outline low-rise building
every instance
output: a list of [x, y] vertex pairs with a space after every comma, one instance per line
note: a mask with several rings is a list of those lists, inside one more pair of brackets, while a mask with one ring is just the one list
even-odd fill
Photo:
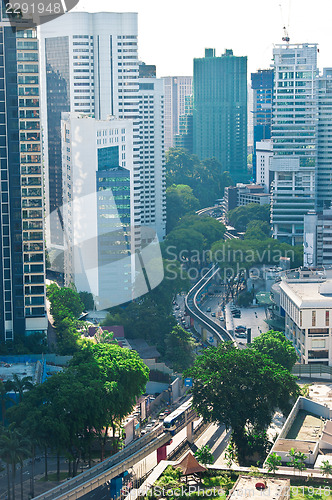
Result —
[[267, 192], [266, 194], [264, 185], [258, 184], [247, 184], [237, 183], [236, 186], [230, 186], [225, 188], [224, 193], [224, 199], [223, 206], [225, 215], [228, 211], [240, 206], [244, 206], [251, 203], [255, 203], [261, 205], [270, 204], [270, 196]]
[[298, 270], [286, 272], [279, 283], [280, 291], [280, 308], [285, 317], [285, 335], [294, 345], [301, 363], [309, 364], [318, 363], [332, 366], [332, 276], [331, 272], [318, 269], [311, 269], [303, 267]]

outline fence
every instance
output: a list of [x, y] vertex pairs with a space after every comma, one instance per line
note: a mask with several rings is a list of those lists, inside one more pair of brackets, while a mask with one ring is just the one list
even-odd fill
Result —
[[316, 378], [328, 380], [332, 380], [332, 367], [325, 365], [320, 364], [298, 364], [293, 367], [292, 371], [293, 375], [302, 376], [300, 377]]

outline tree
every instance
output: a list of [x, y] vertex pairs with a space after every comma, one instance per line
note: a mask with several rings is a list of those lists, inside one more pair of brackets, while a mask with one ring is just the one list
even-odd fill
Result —
[[173, 368], [177, 371], [181, 372], [185, 370], [191, 366], [195, 357], [194, 353], [194, 349], [195, 343], [192, 338], [191, 334], [181, 327], [182, 326], [176, 325], [172, 330], [165, 338], [166, 350], [165, 356], [170, 362]]
[[265, 240], [271, 236], [271, 231], [269, 223], [265, 221], [261, 221], [253, 220], [248, 223], [246, 231], [244, 237], [244, 239], [255, 240]]
[[268, 471], [273, 473], [274, 474], [279, 468], [281, 464], [281, 457], [274, 452], [273, 453], [269, 455], [269, 456], [266, 460], [267, 467]]
[[7, 405], [10, 401], [13, 405], [15, 403], [14, 399], [9, 395], [12, 391], [13, 389], [13, 385], [11, 381], [9, 380], [6, 381], [0, 380], [0, 388], [1, 408], [1, 412], [2, 424], [4, 427], [6, 417], [6, 413]]
[[297, 359], [297, 355], [295, 349], [290, 341], [285, 336], [282, 332], [279, 332], [271, 330], [262, 334], [254, 339], [251, 345], [252, 348], [266, 355], [276, 363], [284, 367], [288, 370], [291, 371]]
[[202, 447], [197, 450], [194, 454], [198, 461], [202, 463], [204, 465], [210, 464], [210, 465], [214, 463], [214, 458], [211, 449], [208, 445], [203, 445]]
[[307, 470], [306, 469], [305, 461], [307, 457], [304, 453], [300, 452], [298, 452], [293, 448], [292, 447], [290, 451], [287, 455], [290, 459], [287, 465], [294, 468], [294, 475], [296, 470], [296, 469], [300, 471], [300, 474], [303, 470]]
[[23, 398], [24, 391], [29, 390], [30, 390], [35, 386], [32, 382], [32, 378], [31, 376], [27, 376], [21, 377], [16, 374], [13, 374], [12, 387], [13, 391], [19, 396], [19, 402], [21, 402]]
[[82, 302], [84, 306], [84, 310], [86, 311], [93, 310], [94, 308], [94, 302], [92, 293], [86, 291], [83, 291], [79, 292], [79, 297]]
[[21, 461], [28, 456], [27, 451], [27, 440], [16, 430], [10, 429], [5, 429], [0, 437], [0, 455], [2, 459], [7, 465], [8, 489], [8, 498], [11, 498], [10, 492], [9, 465], [11, 466], [12, 476], [12, 500], [15, 500], [15, 489], [16, 469], [16, 465], [23, 462]]
[[193, 404], [197, 412], [207, 421], [217, 422], [231, 429], [240, 464], [245, 462], [248, 449], [248, 443], [246, 432], [254, 430], [258, 434], [267, 429], [271, 422], [275, 409], [279, 408], [284, 414], [290, 410], [290, 398], [298, 396], [298, 387], [293, 376], [282, 365], [277, 365], [267, 356], [253, 349], [238, 350], [230, 341], [221, 344], [216, 348], [211, 348], [207, 350], [195, 360], [193, 367], [186, 371], [186, 375], [194, 378], [194, 384], [191, 391], [193, 395]]
[[326, 476], [327, 477], [332, 474], [332, 464], [327, 460], [323, 461], [322, 460], [322, 464], [320, 466], [320, 468], [322, 472], [322, 474]]
[[269, 204], [264, 205], [260, 205], [255, 203], [251, 203], [244, 206], [240, 206], [228, 212], [228, 219], [229, 223], [233, 226], [239, 231], [246, 231], [248, 226], [250, 222], [255, 221], [260, 221], [265, 222], [269, 224], [270, 216], [270, 208]]
[[175, 186], [175, 184], [167, 188], [166, 192], [167, 216], [166, 224], [168, 233], [174, 228], [179, 219], [188, 213], [192, 213], [199, 209], [200, 204], [198, 200], [193, 194], [192, 188], [187, 185], [180, 184]]

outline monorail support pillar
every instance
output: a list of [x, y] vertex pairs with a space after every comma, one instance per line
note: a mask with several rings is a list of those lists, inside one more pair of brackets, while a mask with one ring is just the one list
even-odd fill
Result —
[[172, 440], [170, 440], [170, 441], [163, 445], [157, 449], [157, 463], [158, 465], [161, 460], [167, 460], [167, 452], [166, 448], [170, 443], [171, 445]]
[[187, 440], [190, 444], [194, 443], [194, 421], [192, 421], [187, 424]]
[[123, 479], [127, 474], [128, 476], [128, 471], [125, 471], [125, 472], [116, 477], [111, 479], [110, 486], [110, 497], [111, 499], [115, 499], [119, 497], [120, 496], [123, 483]]

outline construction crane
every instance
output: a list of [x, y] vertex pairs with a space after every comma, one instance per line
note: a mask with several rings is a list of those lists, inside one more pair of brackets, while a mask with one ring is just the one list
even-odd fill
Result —
[[283, 15], [282, 6], [283, 5], [279, 4], [281, 15], [283, 26], [283, 34], [284, 32], [282, 39], [283, 42], [289, 43], [290, 41], [289, 33], [288, 32], [289, 26], [290, 8], [291, 0], [289, 0], [289, 11], [288, 20], [288, 24], [287, 28], [286, 25], [284, 22]]

